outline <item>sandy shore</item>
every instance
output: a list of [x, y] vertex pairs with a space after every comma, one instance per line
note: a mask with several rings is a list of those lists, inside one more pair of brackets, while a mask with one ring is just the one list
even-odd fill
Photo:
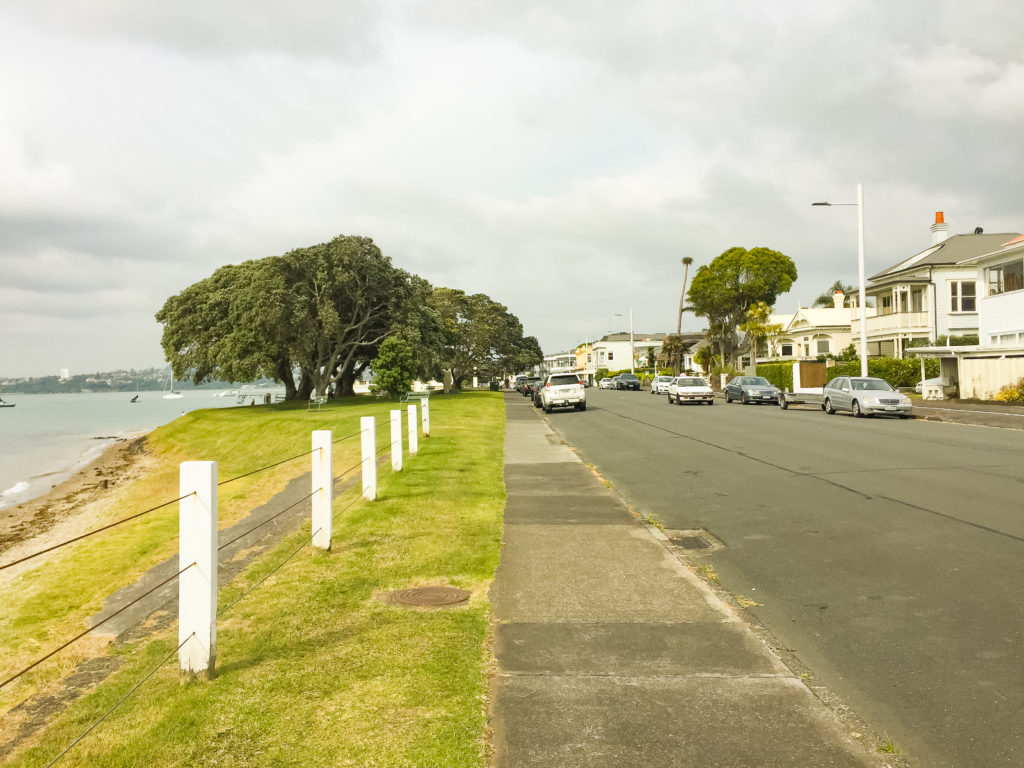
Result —
[[110, 489], [138, 476], [143, 471], [145, 454], [144, 449], [146, 439], [144, 435], [119, 440], [107, 448], [97, 459], [54, 487], [46, 494], [0, 512], [0, 564], [7, 563], [38, 550], [85, 532], [93, 527], [92, 520], [105, 495]]

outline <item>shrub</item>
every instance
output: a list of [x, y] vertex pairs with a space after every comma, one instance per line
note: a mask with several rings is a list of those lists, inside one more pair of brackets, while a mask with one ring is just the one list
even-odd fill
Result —
[[[869, 358], [868, 363], [868, 375], [886, 380], [894, 387], [914, 387], [920, 380], [920, 361], [916, 358], [907, 359], [885, 358]], [[829, 370], [829, 378], [840, 376], [860, 376], [860, 363], [858, 358], [853, 361], [839, 363]], [[925, 363], [926, 378], [933, 378], [939, 375], [939, 360], [934, 358], [926, 358]]]
[[793, 385], [793, 362], [781, 362], [777, 363], [762, 364], [757, 366], [757, 375], [762, 376], [781, 390], [786, 391], [792, 391]]
[[371, 368], [374, 373], [374, 381], [370, 388], [375, 392], [383, 390], [393, 397], [399, 397], [411, 388], [415, 370], [411, 346], [408, 341], [394, 336], [385, 340], [380, 346], [378, 356], [371, 362]]
[[992, 398], [996, 401], [1005, 402], [1017, 402], [1024, 401], [1024, 377], [1014, 384], [1009, 384], [1002, 387], [998, 393]]

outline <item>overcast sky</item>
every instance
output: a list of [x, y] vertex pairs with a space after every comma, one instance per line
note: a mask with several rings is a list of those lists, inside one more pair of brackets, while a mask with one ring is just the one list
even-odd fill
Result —
[[[435, 283], [488, 295], [508, 306], [549, 353], [628, 326], [631, 308], [636, 332], [674, 331], [684, 255], [703, 265], [731, 246], [776, 248], [795, 260], [800, 277], [777, 311], [808, 304], [836, 279], [856, 284], [856, 208], [811, 208], [812, 201], [855, 202], [857, 182], [865, 184], [867, 274], [873, 274], [928, 246], [935, 211], [943, 210], [952, 232], [1024, 230], [1024, 3], [981, 0], [715, 2], [562, 0], [355, 2], [351, 0], [179, 2], [14, 0], [0, 4], [0, 376], [31, 376], [161, 365], [160, 327], [152, 317], [166, 298], [225, 264], [286, 252], [343, 234], [370, 236], [394, 263]], [[688, 316], [683, 329], [700, 330], [700, 320]]]

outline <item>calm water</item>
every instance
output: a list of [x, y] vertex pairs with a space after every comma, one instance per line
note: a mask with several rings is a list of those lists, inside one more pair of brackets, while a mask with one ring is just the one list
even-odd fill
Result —
[[171, 421], [186, 412], [204, 408], [234, 407], [238, 405], [238, 397], [218, 397], [215, 390], [182, 390], [183, 399], [164, 400], [161, 392], [141, 392], [137, 403], [130, 403], [133, 393], [91, 393], [36, 395], [4, 394], [3, 400], [17, 404], [15, 408], [0, 408], [0, 510], [43, 494], [96, 457], [117, 438], [148, 431]]

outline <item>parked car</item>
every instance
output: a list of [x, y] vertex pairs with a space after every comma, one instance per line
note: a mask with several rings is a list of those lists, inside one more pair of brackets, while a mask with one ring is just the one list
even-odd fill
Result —
[[882, 379], [870, 377], [855, 377], [839, 376], [826, 383], [823, 389], [823, 408], [827, 413], [832, 414], [839, 410], [850, 410], [855, 417], [879, 414], [896, 415], [903, 419], [909, 418], [912, 407], [911, 399], [894, 389], [889, 383]]
[[520, 375], [515, 377], [514, 384], [513, 386], [516, 391], [521, 393], [523, 392], [523, 388], [528, 377], [524, 375]]
[[666, 394], [670, 385], [674, 379], [674, 377], [667, 375], [658, 375], [651, 381], [651, 394]]
[[725, 398], [727, 403], [731, 403], [734, 399], [739, 400], [742, 404], [770, 402], [777, 405], [780, 390], [763, 377], [755, 376], [735, 376], [725, 385]]
[[571, 407], [576, 410], [586, 410], [586, 393], [577, 374], [563, 374], [549, 374], [543, 386], [539, 388], [542, 407], [546, 413], [551, 413], [555, 407]]
[[614, 377], [615, 385], [615, 389], [622, 390], [631, 390], [640, 391], [640, 381], [633, 373], [623, 373]]
[[671, 380], [667, 390], [667, 396], [669, 404], [675, 403], [680, 405], [687, 402], [705, 403], [709, 405], [714, 405], [714, 398], [713, 391], [702, 378], [689, 376], [681, 376]]
[[526, 397], [531, 397], [534, 389], [542, 384], [544, 380], [539, 377], [528, 377], [523, 386], [522, 394]]
[[534, 387], [531, 395], [531, 399], [534, 407], [538, 408], [542, 408], [541, 393], [543, 387], [539, 386]]
[[613, 379], [610, 377], [606, 377], [599, 380], [598, 385], [598, 389], [613, 389]]

